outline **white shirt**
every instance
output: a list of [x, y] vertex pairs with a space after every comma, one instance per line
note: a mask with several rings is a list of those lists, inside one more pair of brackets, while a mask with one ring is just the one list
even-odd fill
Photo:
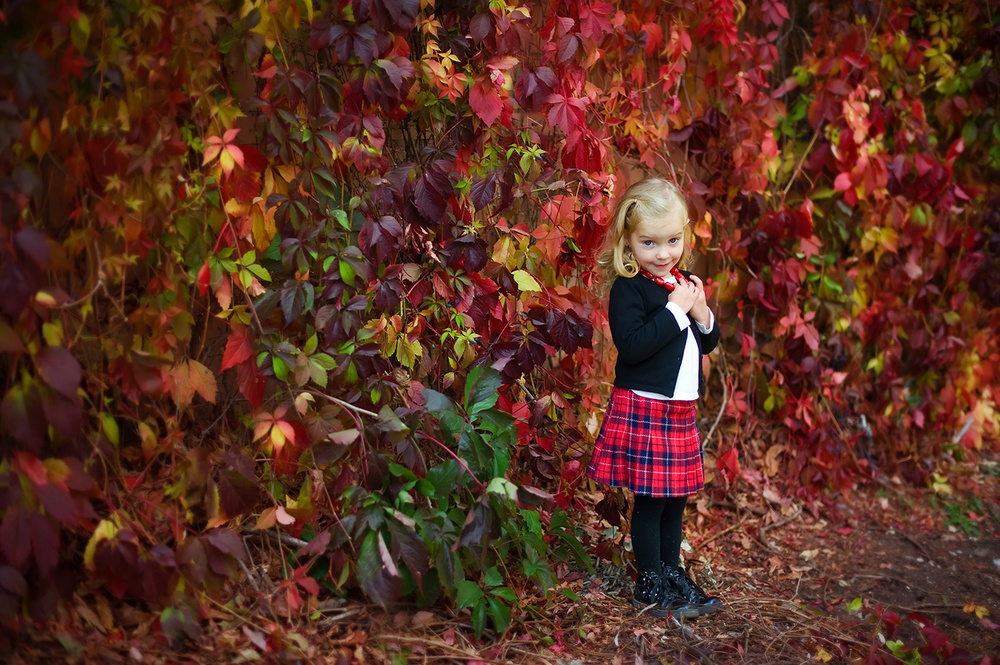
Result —
[[[646, 391], [632, 390], [635, 394], [648, 398], [661, 400], [694, 401], [699, 398], [699, 369], [700, 357], [699, 348], [690, 325], [691, 321], [688, 316], [679, 306], [672, 302], [668, 302], [666, 307], [676, 318], [679, 328], [687, 331], [687, 339], [673, 396], [669, 397], [663, 394]], [[703, 334], [711, 332], [714, 326], [714, 314], [709, 310], [709, 323], [707, 327], [698, 322], [694, 322]], [[667, 281], [676, 282], [671, 276]]]

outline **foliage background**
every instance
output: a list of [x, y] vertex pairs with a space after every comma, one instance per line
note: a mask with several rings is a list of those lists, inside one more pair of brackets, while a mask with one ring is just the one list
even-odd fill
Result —
[[[1000, 252], [997, 3], [704, 1], [658, 2], [377, 0], [234, 2], [117, 0], [110, 2], [5, 2], [0, 13], [0, 373], [3, 377], [0, 434], [0, 618], [46, 620], [86, 577], [152, 604], [170, 638], [194, 633], [208, 597], [242, 570], [247, 532], [291, 535], [280, 593], [287, 613], [357, 588], [379, 604], [405, 598], [472, 609], [475, 630], [508, 628], [512, 605], [527, 588], [551, 589], [565, 567], [590, 565], [577, 512], [592, 509], [583, 474], [614, 364], [592, 263], [614, 195], [642, 174], [666, 174], [690, 193], [696, 249], [724, 335], [701, 410], [715, 498], [739, 483], [770, 496], [790, 495], [817, 513], [828, 489], [842, 491], [891, 469], [915, 483], [946, 487], [950, 463], [996, 450]], [[592, 552], [619, 561], [622, 543], [607, 539]], [[611, 496], [595, 509], [614, 525], [620, 505]]]

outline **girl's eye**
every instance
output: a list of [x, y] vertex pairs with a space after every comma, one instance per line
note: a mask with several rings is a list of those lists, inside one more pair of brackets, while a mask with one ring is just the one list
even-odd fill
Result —
[[648, 247], [653, 245], [653, 242], [649, 240], [645, 241], [644, 240], [643, 244]]

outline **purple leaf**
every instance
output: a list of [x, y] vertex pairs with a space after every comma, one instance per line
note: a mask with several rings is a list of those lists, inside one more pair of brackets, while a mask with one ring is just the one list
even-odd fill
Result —
[[30, 258], [36, 265], [39, 269], [47, 269], [51, 261], [51, 252], [47, 242], [45, 236], [38, 231], [30, 227], [26, 227], [17, 232], [14, 236], [14, 246]]
[[45, 575], [53, 571], [58, 563], [59, 553], [59, 535], [57, 527], [40, 514], [32, 512], [28, 516], [28, 527], [33, 555], [40, 573]]
[[483, 178], [479, 178], [474, 181], [470, 188], [470, 198], [477, 212], [486, 207], [493, 199], [495, 195], [498, 176], [497, 172], [491, 172]]
[[439, 223], [443, 220], [447, 204], [452, 194], [452, 186], [448, 175], [436, 170], [429, 170], [418, 178], [414, 192], [413, 201], [417, 209], [425, 220], [432, 223]]
[[82, 370], [79, 363], [73, 355], [63, 347], [47, 346], [40, 351], [34, 358], [36, 369], [43, 380], [50, 386], [63, 395], [73, 399], [77, 399], [77, 391], [82, 378]]
[[31, 552], [31, 541], [28, 531], [28, 511], [22, 503], [7, 510], [3, 520], [0, 524], [0, 548], [6, 557], [8, 562], [18, 569], [22, 571]]

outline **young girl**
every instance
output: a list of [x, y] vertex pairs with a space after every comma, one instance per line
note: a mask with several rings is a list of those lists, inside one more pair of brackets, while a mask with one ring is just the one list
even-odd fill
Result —
[[618, 352], [614, 385], [587, 474], [600, 484], [631, 489], [634, 495], [630, 537], [638, 571], [632, 604], [649, 609], [654, 616], [694, 617], [720, 610], [721, 600], [707, 595], [678, 565], [682, 533], [682, 519], [687, 497], [704, 488], [701, 438], [696, 419], [695, 403], [704, 385], [701, 356], [715, 349], [720, 335], [699, 277], [681, 269], [688, 257], [688, 208], [677, 186], [661, 179], [648, 179], [632, 185], [619, 200], [609, 225], [605, 248], [597, 260], [605, 290], [610, 283], [608, 318], [613, 340]]

